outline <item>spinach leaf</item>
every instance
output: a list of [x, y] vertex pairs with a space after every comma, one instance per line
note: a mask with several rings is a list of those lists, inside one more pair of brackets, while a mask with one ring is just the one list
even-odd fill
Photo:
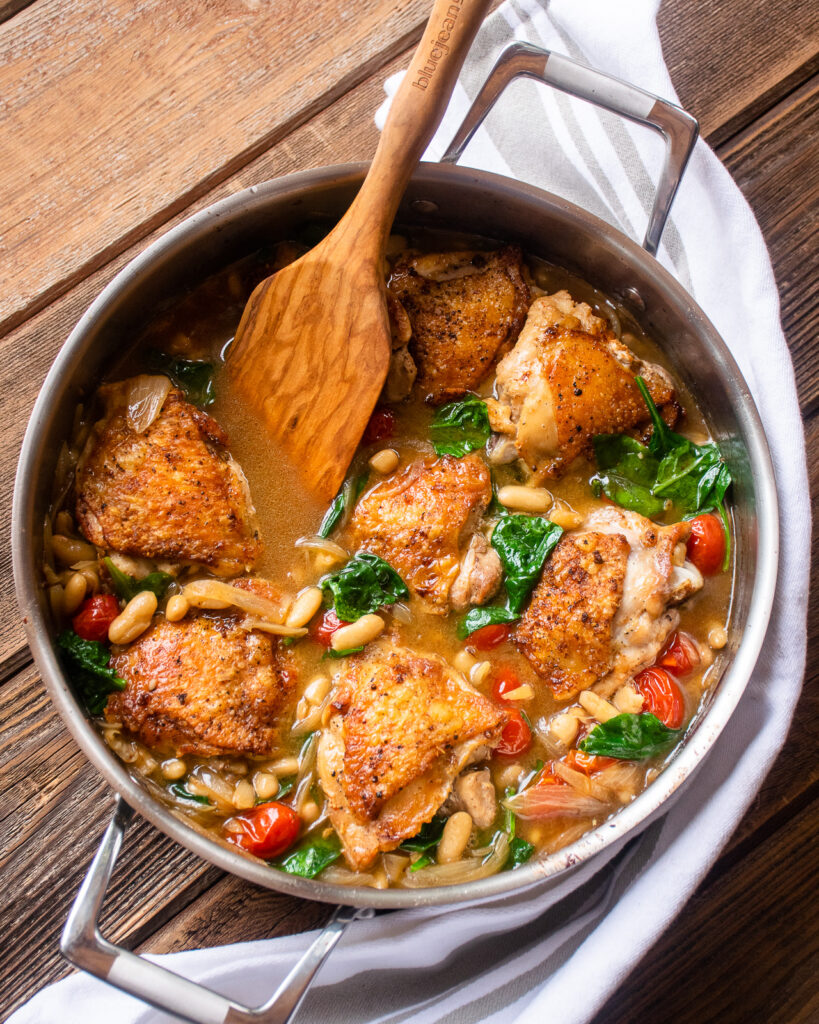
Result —
[[673, 741], [680, 731], [668, 728], [653, 713], [622, 713], [595, 727], [577, 747], [581, 752], [597, 755], [629, 760], [637, 760], [647, 758], [661, 752]]
[[364, 645], [356, 647], [340, 650], [334, 650], [331, 646], [322, 656], [322, 660], [327, 659], [335, 660], [344, 658], [360, 652], [364, 650]]
[[456, 630], [458, 638], [463, 640], [472, 633], [487, 625], [494, 624], [509, 623], [514, 621], [520, 616], [503, 606], [473, 607], [458, 624]]
[[93, 715], [101, 714], [107, 702], [109, 694], [125, 688], [126, 682], [116, 674], [115, 669], [109, 668], [110, 652], [103, 643], [82, 639], [72, 630], [65, 630], [58, 638], [58, 644], [63, 653], [63, 660], [70, 677], [89, 713]]
[[177, 782], [168, 787], [169, 791], [178, 798], [188, 801], [204, 805], [211, 805], [210, 799], [206, 796], [194, 794], [181, 782]]
[[211, 362], [176, 358], [154, 349], [148, 352], [148, 366], [152, 371], [166, 374], [185, 394], [188, 400], [194, 404], [204, 408], [215, 402], [215, 391], [213, 382], [214, 366]]
[[376, 555], [369, 552], [358, 552], [343, 568], [321, 580], [322, 588], [330, 591], [338, 619], [347, 622], [353, 622], [385, 605], [389, 605], [409, 595], [408, 588], [399, 575], [388, 563]]
[[491, 544], [500, 557], [506, 575], [505, 582], [508, 596], [507, 607], [514, 615], [519, 615], [539, 576], [546, 559], [560, 540], [563, 529], [546, 518], [515, 514], [503, 514], [492, 533]]
[[563, 530], [548, 519], [520, 514], [503, 513], [493, 532], [490, 545], [497, 551], [504, 569], [507, 594], [507, 605], [472, 608], [457, 626], [457, 633], [460, 639], [464, 639], [473, 632], [487, 625], [514, 622], [522, 613], [524, 605], [536, 583], [545, 562], [561, 538]]
[[436, 816], [429, 822], [424, 824], [418, 834], [400, 844], [401, 849], [417, 852], [424, 852], [433, 847], [440, 841], [447, 818], [440, 816]]
[[432, 858], [427, 854], [423, 854], [410, 866], [409, 871], [414, 872], [432, 863]]
[[448, 454], [461, 457], [474, 450], [484, 447], [491, 433], [487, 406], [485, 402], [475, 396], [471, 395], [462, 400], [446, 404], [437, 411], [430, 426], [430, 434], [436, 454], [440, 456]]
[[514, 837], [510, 840], [509, 849], [509, 855], [505, 866], [508, 869], [513, 869], [528, 861], [535, 851], [535, 846], [531, 843], [519, 837]]
[[645, 445], [626, 435], [599, 435], [593, 439], [598, 472], [591, 480], [592, 487], [597, 497], [602, 492], [620, 506], [648, 517], [662, 513], [665, 505], [664, 499], [653, 496], [652, 489], [659, 464]]
[[364, 473], [354, 477], [348, 477], [338, 494], [329, 507], [319, 528], [318, 535], [323, 538], [327, 538], [333, 532], [343, 519], [350, 515], [367, 483], [369, 474]]
[[280, 859], [271, 861], [272, 866], [287, 873], [306, 878], [314, 878], [318, 875], [327, 867], [339, 858], [341, 854], [341, 846], [338, 836], [334, 833], [326, 839], [320, 836], [307, 837], [298, 847]]
[[118, 597], [128, 602], [141, 591], [152, 591], [160, 601], [175, 578], [166, 572], [154, 571], [139, 579], [120, 570], [114, 563], [110, 557], [105, 557], [104, 561]]
[[[273, 799], [278, 800], [289, 794], [293, 789], [295, 785], [297, 777], [296, 775], [292, 775], [279, 778], [279, 788]], [[269, 801], [260, 801], [264, 803]]]

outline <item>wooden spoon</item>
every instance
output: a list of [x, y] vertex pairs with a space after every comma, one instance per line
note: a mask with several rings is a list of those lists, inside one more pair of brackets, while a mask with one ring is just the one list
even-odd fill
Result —
[[227, 363], [233, 385], [296, 466], [309, 492], [328, 501], [338, 490], [385, 382], [391, 350], [384, 272], [385, 246], [398, 205], [414, 168], [441, 120], [466, 54], [491, 0], [435, 0], [432, 13], [409, 69], [394, 98], [371, 167], [356, 198], [339, 223], [319, 245], [255, 287], [243, 314]]

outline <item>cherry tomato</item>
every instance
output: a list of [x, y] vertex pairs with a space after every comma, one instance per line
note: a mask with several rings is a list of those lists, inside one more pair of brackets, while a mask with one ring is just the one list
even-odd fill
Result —
[[328, 648], [331, 646], [331, 641], [333, 633], [343, 626], [350, 624], [340, 619], [332, 609], [325, 612], [320, 620], [315, 620], [310, 628], [311, 637], [320, 644]]
[[656, 665], [663, 668], [677, 676], [685, 675], [698, 665], [701, 659], [699, 650], [696, 643], [690, 635], [679, 630], [671, 636], [665, 647], [657, 659]]
[[493, 694], [496, 700], [505, 700], [505, 695], [521, 686], [520, 680], [515, 670], [508, 666], [500, 666], [495, 673], [495, 679], [493, 687]]
[[100, 594], [86, 599], [72, 621], [74, 632], [83, 639], [93, 641], [103, 642], [107, 640], [109, 627], [112, 621], [120, 615], [120, 608], [117, 598], [110, 594]]
[[495, 753], [504, 756], [516, 756], [522, 753], [531, 745], [532, 739], [531, 731], [520, 711], [514, 708], [507, 708], [508, 720], [502, 731], [499, 745], [495, 749]]
[[477, 630], [469, 636], [468, 643], [478, 650], [485, 651], [491, 650], [507, 640], [509, 635], [509, 626], [502, 624], [490, 624]]
[[301, 828], [300, 816], [290, 807], [275, 800], [258, 806], [234, 816], [230, 821], [231, 826], [241, 825], [241, 830], [225, 829], [225, 835], [228, 840], [260, 858], [266, 859], [278, 856], [291, 846], [298, 836]]
[[593, 774], [617, 763], [617, 759], [609, 757], [589, 754], [583, 752], [575, 749], [569, 751], [564, 760], [567, 766], [588, 776]]
[[705, 577], [713, 575], [720, 571], [724, 560], [726, 546], [724, 529], [721, 521], [715, 514], [703, 514], [691, 520], [691, 534], [687, 543], [687, 557]]
[[535, 786], [560, 785], [568, 785], [565, 779], [555, 773], [553, 763], [549, 762], [542, 770], [532, 785]]
[[638, 674], [634, 680], [635, 687], [645, 700], [645, 710], [653, 714], [668, 727], [674, 729], [679, 728], [683, 721], [685, 713], [685, 705], [681, 690], [669, 672], [659, 667], [651, 667]]
[[390, 409], [383, 407], [378, 407], [372, 414], [363, 435], [363, 439], [365, 443], [370, 443], [389, 439], [394, 434], [395, 420], [394, 414]]

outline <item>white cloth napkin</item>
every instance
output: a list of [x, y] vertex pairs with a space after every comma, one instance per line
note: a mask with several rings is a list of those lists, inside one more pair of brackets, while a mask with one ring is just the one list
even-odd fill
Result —
[[[777, 291], [762, 236], [741, 193], [709, 148], [699, 141], [666, 229], [659, 259], [697, 299], [733, 351], [757, 403], [770, 441], [783, 508], [781, 562], [776, 604], [763, 651], [746, 694], [709, 757], [662, 820], [545, 893], [534, 892], [466, 908], [396, 912], [354, 925], [322, 970], [297, 1019], [305, 1024], [414, 1021], [418, 1024], [585, 1022], [590, 1018], [673, 919], [704, 876], [746, 810], [784, 741], [803, 677], [810, 529], [803, 437], [790, 359], [779, 323]], [[465, 163], [529, 181], [568, 198], [638, 239], [644, 231], [663, 146], [652, 133], [529, 81], [514, 84], [465, 153]], [[426, 156], [439, 158], [498, 53], [515, 38], [559, 51], [676, 102], [676, 96], [664, 63], [655, 22], [657, 0], [542, 0], [508, 0], [483, 25], [442, 126]], [[253, 1006], [265, 1001], [296, 957], [313, 938], [312, 934], [157, 957], [167, 967]], [[163, 1024], [171, 1019], [81, 973], [45, 989], [10, 1019], [13, 1024]], [[398, 75], [385, 85], [394, 94]]]

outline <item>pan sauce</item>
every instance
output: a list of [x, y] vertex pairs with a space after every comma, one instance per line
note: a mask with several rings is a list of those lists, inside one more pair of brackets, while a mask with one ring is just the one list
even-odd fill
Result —
[[[329, 829], [322, 792], [315, 776], [316, 735], [292, 727], [304, 689], [318, 677], [335, 675], [345, 662], [326, 660], [324, 648], [307, 637], [289, 648], [300, 679], [286, 714], [281, 747], [262, 757], [173, 758], [169, 750], [150, 750], [114, 723], [99, 721], [108, 743], [159, 795], [183, 815], [222, 839], [231, 837], [225, 826], [236, 813], [275, 794], [273, 778], [293, 787], [281, 799], [301, 813], [304, 835], [325, 837]], [[555, 699], [520, 652], [509, 642], [484, 653], [455, 635], [455, 617], [430, 614], [420, 599], [413, 596], [385, 615], [388, 633], [415, 652], [434, 652], [455, 665], [466, 666], [465, 649], [479, 666], [488, 661], [489, 670], [472, 671], [478, 689], [490, 698], [499, 669], [512, 671], [533, 695], [519, 703], [532, 727], [532, 745], [516, 757], [493, 757], [487, 761], [499, 802], [496, 819], [486, 828], [473, 828], [462, 860], [469, 868], [490, 858], [493, 838], [509, 824], [499, 803], [505, 791], [532, 783], [540, 762], [560, 761], [567, 751], [549, 730], [550, 717], [567, 703]], [[332, 568], [327, 555], [293, 547], [298, 538], [315, 535], [325, 510], [306, 498], [292, 499], [300, 491], [294, 470], [278, 459], [230, 394], [226, 373], [216, 373], [216, 402], [207, 410], [230, 436], [231, 452], [248, 479], [266, 549], [253, 574], [273, 580], [291, 597]], [[221, 362], [252, 282], [269, 271], [257, 262], [247, 261], [209, 281], [149, 325], [112, 379], [145, 371], [145, 346], [156, 346], [175, 356]], [[702, 590], [680, 606], [680, 628], [696, 640], [702, 661], [678, 682], [684, 696], [686, 725], [694, 717], [704, 692], [716, 681], [709, 635], [718, 649], [729, 611], [730, 572], [708, 578]], [[552, 851], [568, 844], [636, 794], [660, 770], [668, 751], [637, 763], [618, 764], [609, 789], [611, 797], [602, 813], [529, 820], [517, 817], [516, 837], [533, 844], [537, 851]], [[664, 356], [627, 313], [568, 272], [528, 259], [533, 282], [547, 294], [566, 288], [576, 302], [585, 301], [621, 335], [637, 355], [665, 365]], [[394, 406], [394, 433], [384, 441], [363, 445], [351, 469], [351, 476], [363, 473], [371, 456], [385, 446], [397, 451], [402, 467], [422, 455], [432, 455], [429, 427], [434, 411], [414, 396], [412, 401]], [[427, 853], [400, 850], [379, 856], [365, 872], [346, 872], [340, 860], [323, 872], [324, 880], [376, 885], [437, 884], [441, 879], [433, 875], [424, 883], [424, 869], [409, 871]], [[601, 503], [592, 494], [588, 482], [596, 466], [579, 458], [563, 476], [547, 484], [558, 508], [584, 515]], [[680, 430], [700, 443], [709, 433], [693, 397], [677, 382], [679, 401], [688, 414]], [[474, 239], [413, 237], [413, 246], [431, 251], [477, 245]], [[521, 483], [520, 469], [514, 465], [492, 467], [497, 487]], [[178, 795], [180, 788], [211, 803], [205, 804]], [[345, 529], [332, 534], [332, 540], [346, 547]], [[492, 388], [492, 375], [478, 390], [488, 396]], [[370, 471], [370, 488], [379, 475]], [[78, 431], [87, 429], [80, 416]]]

